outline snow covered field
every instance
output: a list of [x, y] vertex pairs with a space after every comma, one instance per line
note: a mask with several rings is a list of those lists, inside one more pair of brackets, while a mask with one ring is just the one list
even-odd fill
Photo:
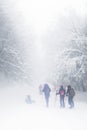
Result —
[[[53, 91], [51, 94], [50, 101], [50, 105], [48, 109], [47, 107], [46, 109], [43, 95], [39, 95], [39, 94], [38, 90], [34, 89], [31, 89], [25, 86], [24, 87], [20, 86], [22, 87], [15, 86], [17, 87], [9, 87], [0, 89], [0, 130], [87, 130], [87, 123], [86, 125], [87, 119], [87, 93], [80, 92], [82, 93], [77, 92], [75, 99], [75, 108], [73, 109], [69, 109], [68, 106], [67, 102], [67, 98], [65, 99], [66, 105], [67, 106], [63, 109], [60, 109], [59, 106], [59, 99], [57, 96], [56, 98]], [[28, 94], [31, 93], [32, 97], [35, 101], [35, 103], [31, 104], [26, 104], [25, 101], [26, 95]]]

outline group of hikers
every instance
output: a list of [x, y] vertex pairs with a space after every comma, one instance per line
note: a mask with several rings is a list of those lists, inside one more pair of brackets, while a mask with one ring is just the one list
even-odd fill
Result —
[[[62, 84], [60, 87], [60, 88], [55, 91], [55, 95], [59, 95], [60, 97], [60, 107], [63, 108], [65, 107], [65, 99], [64, 101], [66, 95], [68, 98], [68, 100], [69, 108], [73, 108], [74, 107], [74, 103], [73, 99], [75, 95], [75, 90], [69, 85], [68, 85], [66, 90]], [[40, 93], [44, 93], [44, 95], [46, 103], [47, 108], [49, 105], [49, 101], [51, 89], [47, 83], [45, 84], [44, 84], [43, 88], [41, 85], [39, 89], [40, 91]]]

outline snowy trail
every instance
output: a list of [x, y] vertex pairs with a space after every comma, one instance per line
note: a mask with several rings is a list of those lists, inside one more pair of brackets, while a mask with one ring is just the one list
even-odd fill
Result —
[[[87, 123], [86, 125], [87, 119], [87, 102], [85, 101], [86, 102], [75, 101], [75, 108], [73, 109], [69, 109], [67, 105], [64, 109], [60, 109], [59, 106], [49, 106], [49, 108], [46, 108], [45, 105], [36, 103], [31, 105], [30, 104], [26, 104], [24, 99], [25, 97], [26, 91], [25, 91], [21, 88], [20, 92], [20, 96], [18, 98], [19, 93], [17, 89], [14, 89], [10, 88], [10, 89], [2, 91], [0, 91], [1, 92], [0, 95], [0, 130], [38, 130], [87, 130]], [[87, 99], [86, 93], [84, 97], [82, 93], [78, 95], [78, 97]], [[39, 100], [38, 96], [37, 99], [38, 100]], [[13, 94], [12, 92], [13, 90]], [[12, 96], [12, 100], [11, 98]], [[10, 90], [12, 91], [9, 91]]]
[[[66, 108], [65, 109], [53, 108], [37, 107], [28, 105], [24, 105], [24, 106], [9, 108], [3, 110], [3, 112], [0, 111], [0, 129], [3, 130], [35, 130], [50, 130], [59, 130], [57, 129], [63, 130], [67, 129], [68, 130], [86, 130], [87, 128], [86, 122], [87, 120], [86, 113], [87, 115], [87, 104], [85, 109], [75, 109], [71, 110]], [[83, 105], [82, 103], [81, 105]]]

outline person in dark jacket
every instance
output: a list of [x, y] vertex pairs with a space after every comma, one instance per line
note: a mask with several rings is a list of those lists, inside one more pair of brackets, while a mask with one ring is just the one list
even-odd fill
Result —
[[58, 95], [59, 93], [60, 97], [60, 107], [63, 108], [65, 107], [65, 101], [64, 103], [65, 94], [65, 90], [63, 86], [64, 85], [61, 85], [59, 90], [60, 91], [55, 94]]
[[68, 97], [68, 103], [70, 106], [70, 108], [73, 108], [74, 107], [74, 103], [73, 99], [75, 94], [73, 94], [72, 89], [74, 91], [72, 87], [69, 85], [67, 86], [67, 90], [66, 94]]
[[45, 84], [43, 90], [42, 90], [44, 93], [46, 104], [47, 108], [49, 105], [49, 99], [51, 90], [48, 84]]

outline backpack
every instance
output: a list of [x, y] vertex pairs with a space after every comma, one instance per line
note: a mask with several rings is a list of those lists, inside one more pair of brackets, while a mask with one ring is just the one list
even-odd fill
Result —
[[75, 92], [73, 88], [71, 88], [70, 90], [70, 94], [73, 98], [75, 96]]
[[65, 95], [65, 91], [62, 89], [61, 91], [60, 89], [60, 94], [61, 96]]

